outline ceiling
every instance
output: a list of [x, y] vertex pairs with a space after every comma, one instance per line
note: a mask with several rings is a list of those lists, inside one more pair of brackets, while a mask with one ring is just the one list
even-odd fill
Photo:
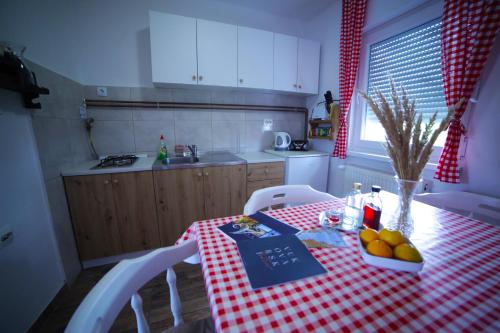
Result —
[[308, 20], [318, 14], [334, 2], [339, 0], [215, 0], [218, 1], [227, 3], [273, 14], [279, 16], [302, 20]]

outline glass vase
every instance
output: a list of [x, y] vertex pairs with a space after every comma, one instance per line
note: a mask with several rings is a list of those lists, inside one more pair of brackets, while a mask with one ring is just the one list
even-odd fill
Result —
[[406, 237], [409, 238], [413, 232], [414, 227], [414, 223], [411, 212], [411, 208], [413, 199], [417, 189], [419, 185], [422, 181], [422, 179], [417, 181], [400, 179], [396, 175], [395, 179], [397, 183], [398, 187], [398, 196], [399, 198], [398, 207], [392, 221], [391, 229], [398, 230]]

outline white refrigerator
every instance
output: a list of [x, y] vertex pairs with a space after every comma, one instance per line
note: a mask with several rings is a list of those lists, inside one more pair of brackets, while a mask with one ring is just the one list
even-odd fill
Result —
[[285, 185], [309, 185], [319, 191], [326, 192], [327, 190], [328, 173], [330, 157], [327, 153], [315, 151], [283, 151], [265, 150], [265, 152], [285, 158]]

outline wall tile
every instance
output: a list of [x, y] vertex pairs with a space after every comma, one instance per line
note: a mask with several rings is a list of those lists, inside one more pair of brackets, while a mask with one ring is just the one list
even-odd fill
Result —
[[102, 120], [132, 120], [133, 116], [132, 114], [133, 110], [131, 109], [119, 108], [115, 109], [109, 108], [89, 108], [87, 111], [88, 117], [95, 118], [93, 119], [97, 121]]
[[299, 121], [277, 120], [274, 125], [275, 125], [275, 131], [282, 131], [286, 132], [290, 135], [292, 139], [298, 139], [303, 140], [305, 135], [304, 126], [303, 127], [304, 122]]
[[260, 121], [245, 121], [245, 145], [243, 150], [248, 151], [260, 151], [272, 147], [273, 140], [274, 136], [272, 131], [263, 131], [263, 123]]
[[211, 151], [213, 146], [212, 145], [212, 131], [211, 122], [193, 120], [180, 122], [180, 121], [175, 120], [175, 144], [194, 144], [198, 145], [200, 151]]
[[134, 138], [133, 121], [95, 121], [92, 135], [95, 147], [99, 155], [131, 153], [136, 151], [135, 147]]
[[141, 152], [156, 151], [159, 146], [159, 141], [161, 134], [165, 135], [168, 150], [173, 152], [175, 138], [174, 135], [174, 125], [173, 121], [134, 121], [134, 131], [136, 150], [137, 152]]
[[228, 121], [244, 121], [245, 119], [245, 111], [239, 110], [221, 110], [219, 111], [212, 111], [212, 120], [215, 121], [219, 121], [223, 120]]
[[172, 102], [184, 103], [207, 103], [205, 104], [211, 103], [211, 95], [210, 91], [202, 89], [178, 89], [174, 88], [176, 89], [171, 89], [172, 98]]
[[97, 86], [84, 86], [84, 97], [87, 99], [115, 100], [126, 101], [131, 100], [131, 87], [115, 87], [107, 86], [107, 92], [108, 96], [104, 97], [97, 96]]
[[154, 120], [165, 121], [173, 121], [174, 119], [175, 113], [173, 110], [165, 109], [137, 109], [133, 111], [133, 118], [135, 121], [140, 120], [145, 120], [150, 121]]
[[71, 133], [68, 127], [68, 123], [65, 119], [55, 118], [33, 118], [33, 126], [37, 142], [41, 162], [43, 166], [50, 167], [68, 163], [72, 161], [73, 154], [71, 148], [71, 144], [69, 138], [71, 137]]
[[130, 89], [130, 100], [135, 101], [151, 101], [156, 102], [160, 101], [165, 102], [169, 102], [173, 101], [171, 89], [165, 88], [152, 88], [134, 87]]
[[245, 122], [241, 121], [212, 121], [213, 141], [213, 150], [228, 150], [235, 153], [240, 152], [241, 147], [246, 147]]
[[87, 133], [85, 126], [85, 122], [80, 119], [68, 119], [68, 125], [70, 133], [71, 133], [70, 140], [73, 162], [77, 163], [78, 162], [85, 161], [93, 159]]
[[212, 118], [212, 110], [192, 109], [175, 109], [175, 120], [188, 121], [192, 120], [199, 121], [205, 121], [210, 122]]

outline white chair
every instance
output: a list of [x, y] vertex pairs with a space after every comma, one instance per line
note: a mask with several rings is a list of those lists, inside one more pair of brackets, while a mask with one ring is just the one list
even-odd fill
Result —
[[244, 207], [244, 215], [251, 215], [266, 207], [271, 210], [273, 206], [283, 204], [304, 204], [332, 200], [336, 199], [330, 194], [318, 191], [307, 185], [284, 185], [280, 186], [270, 187], [254, 191]]
[[415, 195], [415, 200], [440, 208], [454, 212], [467, 217], [474, 218], [500, 227], [500, 199], [474, 193], [468, 192], [448, 191], [450, 192], [430, 193], [419, 194]]
[[186, 326], [190, 325], [200, 331], [214, 331], [210, 318], [193, 323], [183, 325], [182, 310], [179, 296], [176, 286], [176, 276], [171, 266], [193, 256], [199, 251], [196, 242], [192, 240], [178, 246], [174, 246], [158, 249], [139, 258], [121, 261], [103, 277], [84, 299], [71, 319], [65, 331], [69, 333], [93, 333], [108, 332], [114, 321], [129, 299], [136, 317], [138, 333], [149, 333], [149, 328], [142, 309], [142, 300], [138, 291], [144, 284], [162, 272], [167, 271], [166, 278], [169, 287], [171, 308], [174, 318], [174, 331], [178, 328], [182, 332], [187, 331]]

